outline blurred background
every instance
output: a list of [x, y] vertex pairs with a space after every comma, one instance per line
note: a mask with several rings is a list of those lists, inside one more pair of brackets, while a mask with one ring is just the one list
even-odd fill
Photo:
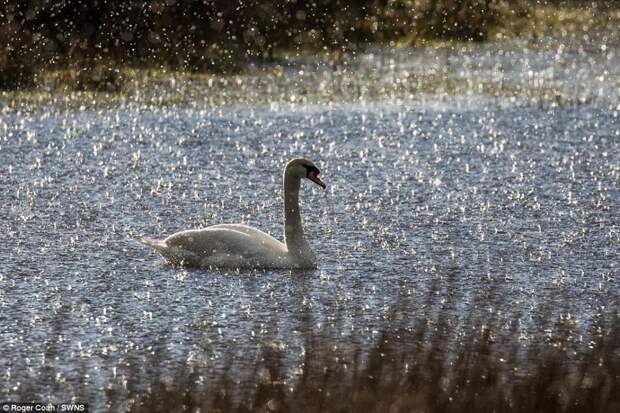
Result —
[[[281, 1], [160, 0], [119, 2], [103, 0], [24, 1], [5, 0], [0, 7], [0, 88], [30, 87], [37, 82], [41, 70], [102, 66], [107, 69], [118, 66], [159, 67], [189, 71], [233, 72], [243, 69], [248, 63], [276, 59], [286, 52], [329, 54], [335, 59], [369, 45], [400, 46], [417, 46], [444, 40], [475, 42], [518, 36], [534, 39], [549, 35], [569, 39], [616, 29], [619, 19], [617, 1], [455, 0], [390, 0], [356, 1], [351, 0]], [[97, 88], [97, 82], [78, 79], [78, 88]], [[114, 79], [115, 74], [108, 74], [107, 80]]]

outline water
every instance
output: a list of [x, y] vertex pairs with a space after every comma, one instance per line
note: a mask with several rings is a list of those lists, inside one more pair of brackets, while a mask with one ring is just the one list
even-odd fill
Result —
[[[28, 111], [4, 110], [0, 123], [1, 210], [0, 277], [0, 399], [87, 400], [96, 411], [103, 409], [107, 390], [138, 386], [141, 362], [154, 356], [165, 370], [189, 359], [206, 359], [214, 375], [231, 360], [236, 371], [251, 369], [261, 343], [270, 342], [287, 349], [293, 366], [302, 349], [305, 330], [332, 331], [333, 339], [364, 346], [387, 324], [394, 305], [410, 319], [433, 317], [427, 302], [429, 291], [455, 306], [443, 308], [459, 327], [480, 290], [493, 285], [493, 295], [479, 311], [510, 321], [519, 314], [521, 335], [535, 341], [542, 334], [537, 320], [551, 311], [554, 315], [571, 313], [582, 330], [617, 302], [620, 235], [620, 110], [613, 72], [602, 80], [600, 96], [581, 100], [577, 90], [564, 100], [534, 101], [467, 93], [367, 101], [354, 99], [328, 103], [154, 106], [127, 104], [98, 109], [39, 107]], [[281, 173], [286, 161], [302, 154], [316, 162], [328, 187], [326, 192], [308, 182], [302, 186], [302, 212], [307, 236], [321, 262], [317, 271], [216, 272], [167, 266], [157, 254], [134, 240], [144, 235], [164, 237], [179, 230], [221, 223], [246, 222], [282, 239]], [[402, 56], [394, 62], [394, 72], [410, 69], [411, 61]], [[519, 78], [522, 69], [506, 67], [503, 79]], [[603, 69], [594, 63], [583, 70], [593, 76]], [[468, 76], [488, 76], [472, 69]], [[566, 72], [557, 83], [567, 84]]]

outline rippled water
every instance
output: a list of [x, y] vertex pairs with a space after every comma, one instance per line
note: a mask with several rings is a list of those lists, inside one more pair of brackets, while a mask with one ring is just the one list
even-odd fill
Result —
[[[432, 287], [441, 298], [465, 305], [492, 283], [494, 295], [482, 311], [507, 320], [523, 312], [522, 335], [537, 337], [536, 317], [547, 309], [570, 311], [583, 327], [617, 300], [620, 239], [620, 109], [616, 99], [543, 109], [506, 100], [463, 97], [364, 104], [347, 103], [288, 106], [152, 107], [124, 106], [98, 110], [58, 110], [48, 107], [3, 113], [0, 124], [1, 203], [0, 223], [4, 241], [0, 243], [0, 400], [28, 395], [43, 400], [66, 400], [82, 394], [96, 410], [102, 408], [106, 389], [128, 380], [124, 368], [156, 355], [166, 367], [190, 358], [212, 358], [216, 370], [232, 354], [236, 368], [252, 366], [260, 342], [274, 339], [288, 347], [294, 361], [311, 313], [311, 329], [337, 323], [342, 341], [368, 342], [385, 324], [389, 310], [404, 296], [414, 297], [402, 311], [413, 319], [427, 314], [425, 299]], [[320, 260], [318, 271], [218, 272], [167, 266], [157, 254], [134, 240], [144, 235], [163, 237], [179, 230], [219, 223], [244, 222], [282, 238], [281, 172], [286, 161], [301, 154], [316, 161], [329, 188], [324, 192], [308, 182], [302, 186], [302, 211], [306, 233]], [[466, 316], [459, 305], [447, 310], [457, 323]]]

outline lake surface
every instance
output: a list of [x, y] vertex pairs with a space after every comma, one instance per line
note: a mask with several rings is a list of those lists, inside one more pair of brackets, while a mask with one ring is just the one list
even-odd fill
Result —
[[[468, 328], [464, 321], [471, 311], [508, 321], [518, 318], [523, 346], [546, 336], [541, 319], [571, 315], [576, 320], [578, 336], [598, 317], [614, 310], [620, 286], [620, 97], [617, 48], [578, 53], [556, 60], [552, 50], [517, 50], [497, 58], [483, 45], [464, 54], [444, 52], [452, 63], [445, 79], [472, 81], [464, 90], [410, 96], [408, 92], [379, 99], [287, 104], [201, 104], [162, 106], [126, 104], [102, 108], [56, 108], [48, 106], [3, 111], [0, 121], [0, 232], [0, 399], [77, 400], [89, 402], [95, 411], [104, 411], [108, 391], [139, 387], [144, 360], [159, 359], [164, 370], [194, 359], [205, 359], [214, 375], [224, 368], [251, 370], [261, 344], [268, 341], [285, 348], [293, 367], [300, 357], [306, 330], [327, 331], [335, 341], [364, 346], [389, 324], [395, 307], [404, 319], [425, 319], [441, 308], [454, 321], [455, 331]], [[302, 155], [317, 162], [328, 190], [304, 182], [301, 197], [305, 231], [321, 263], [316, 271], [217, 272], [169, 266], [153, 251], [135, 241], [142, 236], [164, 237], [176, 231], [221, 223], [246, 222], [282, 239], [281, 174], [287, 160]], [[363, 71], [386, 63], [393, 73], [412, 72], [425, 59], [436, 63], [436, 76], [443, 76], [434, 51], [407, 51], [396, 55], [372, 53], [359, 57], [351, 67], [354, 86], [364, 87]], [[503, 85], [516, 81], [518, 94], [492, 93], [476, 86], [495, 76]], [[482, 307], [476, 296], [489, 288], [492, 293]], [[544, 73], [550, 95], [540, 92]], [[428, 306], [428, 294], [435, 296], [439, 306]]]

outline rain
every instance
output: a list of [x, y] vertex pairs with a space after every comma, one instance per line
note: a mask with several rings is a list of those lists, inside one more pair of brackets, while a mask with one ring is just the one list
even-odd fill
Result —
[[[26, 2], [5, 0], [0, 6], [0, 407], [5, 412], [48, 406], [50, 411], [312, 412], [613, 411], [620, 409], [620, 273], [620, 6], [610, 1], [397, 0], [368, 2], [350, 0], [305, 2], [155, 0], [124, 2], [75, 0]], [[225, 224], [250, 225], [285, 243], [283, 172], [288, 161], [302, 157], [307, 172], [299, 190], [304, 249], [313, 250], [315, 265], [264, 266], [228, 245], [225, 264], [196, 265], [167, 259], [142, 242], [146, 236], [159, 241], [180, 231]], [[312, 182], [314, 164], [326, 189]]]

